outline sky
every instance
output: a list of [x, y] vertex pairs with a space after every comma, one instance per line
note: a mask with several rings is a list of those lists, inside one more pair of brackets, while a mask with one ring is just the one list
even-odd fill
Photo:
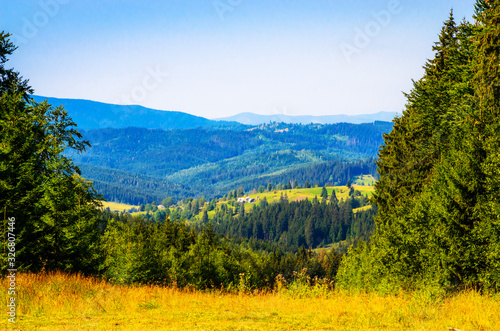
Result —
[[244, 112], [272, 115], [306, 115], [369, 114], [382, 111], [403, 112], [405, 101], [403, 93], [411, 91], [412, 81], [421, 78], [426, 60], [433, 57], [432, 47], [452, 7], [457, 23], [463, 19], [472, 20], [475, 0], [185, 0], [143, 1], [121, 0], [17, 0], [3, 2], [0, 14], [0, 29], [12, 34], [11, 40], [19, 47], [8, 63], [29, 80], [37, 95], [62, 98], [84, 99], [117, 104], [136, 104], [156, 109], [180, 111], [208, 118], [220, 118]]

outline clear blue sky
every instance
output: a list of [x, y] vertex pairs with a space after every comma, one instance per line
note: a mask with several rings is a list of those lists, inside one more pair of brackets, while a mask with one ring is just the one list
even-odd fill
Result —
[[472, 19], [474, 0], [280, 0], [169, 0], [165, 1], [97, 0], [18, 0], [3, 1], [0, 16], [0, 29], [13, 34], [13, 39], [19, 48], [9, 63], [30, 80], [36, 94], [55, 97], [87, 99], [118, 104], [138, 104], [157, 109], [181, 111], [210, 118], [227, 116], [242, 112], [297, 115], [364, 114], [382, 111], [402, 111], [405, 101], [402, 92], [411, 90], [411, 80], [420, 78], [425, 60], [432, 57], [432, 47], [452, 7], [458, 22], [463, 18]]

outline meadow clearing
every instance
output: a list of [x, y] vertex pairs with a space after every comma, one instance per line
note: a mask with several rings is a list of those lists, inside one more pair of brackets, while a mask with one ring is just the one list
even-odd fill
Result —
[[[307, 199], [312, 202], [316, 196], [319, 200], [322, 191], [322, 187], [315, 187], [311, 188], [305, 188], [281, 190], [259, 193], [252, 193], [245, 196], [256, 199], [256, 203], [248, 203], [244, 205], [245, 212], [250, 213], [255, 205], [259, 205], [261, 200], [266, 199], [268, 203], [279, 202], [282, 195], [287, 197], [289, 201], [299, 201]], [[329, 197], [334, 190], [338, 200], [346, 200], [349, 196], [349, 188], [346, 186], [334, 186], [330, 187], [326, 187], [328, 195]], [[369, 186], [353, 184], [352, 187], [357, 190], [364, 196], [371, 197], [374, 191], [374, 186]], [[356, 209], [352, 212], [356, 212], [359, 210], [365, 210], [371, 208], [370, 205]], [[215, 215], [216, 211], [213, 210], [208, 212], [209, 219]], [[220, 206], [223, 204], [227, 204], [227, 201], [221, 200], [216, 204]], [[195, 219], [201, 219], [201, 213]]]
[[[9, 322], [5, 314], [0, 323], [0, 328], [8, 330], [229, 330], [453, 330], [498, 330], [500, 326], [500, 297], [482, 296], [473, 291], [466, 291], [446, 298], [432, 299], [424, 293], [403, 294], [399, 295], [353, 294], [316, 287], [291, 286], [260, 293], [246, 292], [229, 292], [220, 290], [200, 291], [152, 286], [136, 286], [114, 285], [99, 279], [61, 273], [39, 274], [27, 274], [19, 273], [16, 280], [17, 301], [15, 325]], [[8, 289], [8, 281], [4, 277], [1, 282], [3, 288]]]
[[120, 212], [127, 211], [133, 208], [139, 209], [139, 206], [127, 204], [122, 203], [105, 201], [101, 201], [103, 210], [104, 209], [109, 208], [111, 212], [112, 211], [115, 211]]

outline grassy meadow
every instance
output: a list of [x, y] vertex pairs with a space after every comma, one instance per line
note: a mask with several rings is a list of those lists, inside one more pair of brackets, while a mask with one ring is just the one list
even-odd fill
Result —
[[[245, 204], [244, 207], [246, 212], [251, 212], [254, 205], [259, 205], [260, 200], [266, 199], [268, 203], [277, 202], [281, 199], [281, 195], [287, 195], [289, 201], [300, 201], [306, 199], [311, 201], [317, 196], [319, 200], [322, 191], [322, 187], [315, 187], [311, 188], [303, 188], [297, 189], [279, 190], [268, 192], [249, 194], [245, 196], [256, 199], [256, 203]], [[326, 187], [329, 197], [335, 190], [338, 200], [346, 200], [349, 196], [349, 188], [346, 186], [336, 186], [334, 187]], [[374, 186], [369, 186], [353, 184], [354, 189], [360, 191], [362, 195], [369, 197], [374, 193]], [[210, 219], [215, 215], [215, 210], [207, 212]], [[370, 205], [353, 210], [354, 213], [359, 210], [371, 208]], [[222, 199], [216, 204], [218, 205], [227, 204], [228, 201], [222, 201]], [[201, 213], [196, 218], [201, 220]], [[232, 199], [233, 202], [238, 199]]]
[[357, 176], [354, 182], [352, 183], [357, 185], [372, 186], [376, 181], [376, 179], [371, 175], [360, 175], [362, 176]]
[[102, 208], [104, 209], [108, 208], [112, 211], [116, 211], [121, 212], [125, 210], [127, 211], [133, 208], [139, 209], [139, 206], [132, 205], [128, 204], [114, 202], [102, 201]]
[[[21, 274], [17, 274], [17, 324], [10, 323], [5, 316], [0, 323], [0, 328], [8, 330], [228, 330], [446, 330], [453, 328], [459, 330], [497, 330], [500, 323], [500, 298], [480, 295], [471, 291], [433, 301], [426, 294], [409, 294], [386, 296], [374, 294], [350, 294], [339, 291], [332, 291], [320, 286], [310, 288], [293, 285], [265, 293], [243, 293], [214, 290], [204, 292], [154, 286], [132, 286], [114, 285], [102, 280], [58, 273], [52, 274]], [[1, 280], [3, 289], [9, 287], [5, 278]]]
[[[286, 193], [288, 197], [289, 201], [295, 201], [305, 199], [313, 200], [315, 196], [320, 197], [322, 191], [322, 187], [313, 187], [315, 188], [299, 189], [294, 189], [268, 192], [252, 194], [248, 195], [249, 197], [262, 199], [265, 197], [268, 202], [277, 201], [280, 199], [281, 195]], [[334, 189], [336, 194], [336, 195], [339, 200], [341, 199], [346, 200], [349, 196], [349, 189], [345, 186], [338, 186], [334, 187], [326, 187], [329, 197]], [[370, 196], [374, 190], [373, 186], [352, 185], [354, 189], [360, 191], [362, 195]]]

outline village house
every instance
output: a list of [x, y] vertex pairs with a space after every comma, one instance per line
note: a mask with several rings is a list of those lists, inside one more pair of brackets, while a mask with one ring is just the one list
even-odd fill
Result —
[[238, 203], [254, 203], [255, 201], [256, 200], [250, 197], [242, 197], [237, 199]]

